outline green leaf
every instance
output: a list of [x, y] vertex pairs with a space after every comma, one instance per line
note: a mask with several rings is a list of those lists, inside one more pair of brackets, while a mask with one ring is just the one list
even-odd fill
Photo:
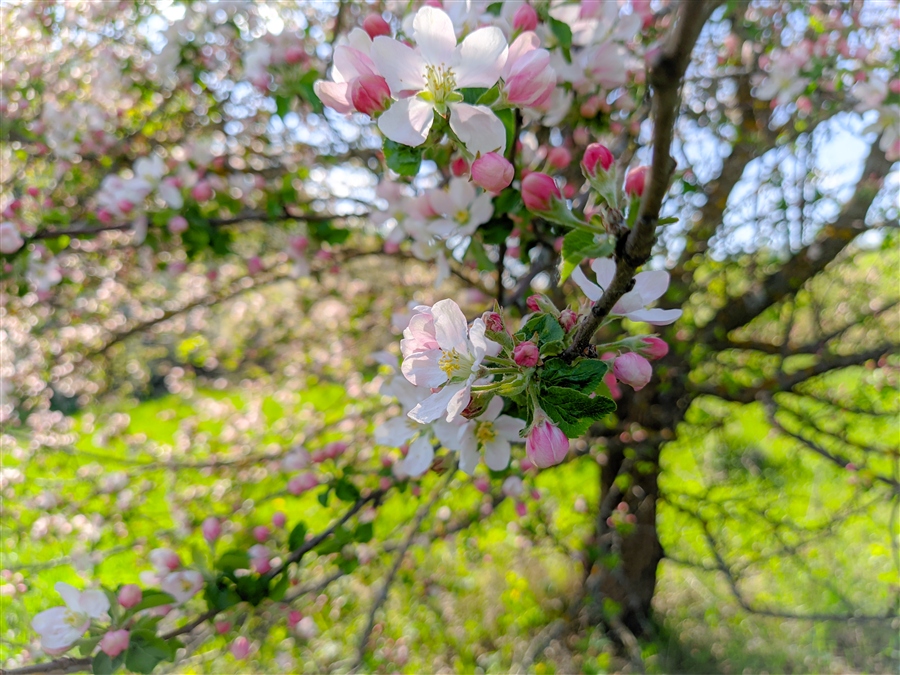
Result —
[[216, 564], [216, 569], [220, 570], [225, 573], [231, 573], [238, 569], [249, 569], [250, 565], [249, 555], [246, 551], [238, 550], [230, 550], [221, 555]]
[[555, 359], [548, 362], [539, 373], [542, 384], [546, 386], [553, 386], [566, 387], [585, 394], [594, 393], [602, 382], [603, 378], [608, 373], [608, 365], [604, 361], [597, 359], [583, 359], [570, 365], [559, 359]]
[[422, 149], [409, 147], [388, 139], [385, 139], [383, 150], [387, 165], [390, 169], [402, 176], [414, 176], [418, 173], [422, 158]]
[[120, 668], [126, 657], [125, 653], [120, 653], [115, 659], [111, 659], [108, 655], [101, 651], [92, 658], [92, 672], [96, 675], [110, 675]]
[[266, 598], [268, 594], [268, 579], [256, 574], [238, 577], [235, 581], [236, 592], [240, 598], [254, 606], [256, 606]]
[[208, 609], [213, 610], [222, 611], [231, 607], [239, 603], [240, 599], [234, 589], [228, 584], [228, 580], [223, 576], [219, 576], [214, 583], [208, 583], [204, 589], [204, 597], [206, 601]]
[[290, 111], [290, 106], [292, 98], [291, 96], [282, 94], [283, 95], [275, 95], [274, 97], [276, 105], [276, 113], [283, 119]]
[[519, 212], [523, 209], [523, 204], [520, 191], [510, 187], [502, 191], [494, 200], [494, 213], [496, 217], [502, 214], [515, 214]]
[[482, 244], [477, 239], [472, 238], [467, 249], [467, 256], [471, 256], [475, 261], [478, 267], [479, 271], [488, 271], [494, 268], [494, 264], [488, 256]]
[[567, 279], [571, 273], [584, 259], [606, 257], [612, 254], [614, 249], [614, 243], [611, 238], [601, 235], [599, 242], [597, 236], [583, 230], [573, 229], [563, 237], [562, 262], [560, 273], [561, 281]]
[[341, 478], [335, 485], [335, 494], [338, 499], [347, 502], [356, 502], [360, 497], [360, 493], [357, 487], [348, 480]]
[[497, 110], [493, 112], [503, 123], [507, 133], [506, 142], [506, 148], [511, 148], [516, 141], [515, 134], [516, 121], [515, 112], [510, 109], [505, 109], [503, 110]]
[[268, 596], [275, 602], [282, 600], [290, 584], [290, 580], [287, 573], [283, 573], [277, 582], [271, 586]]
[[590, 397], [572, 389], [556, 386], [552, 386], [540, 389], [539, 396], [540, 406], [569, 438], [577, 438], [583, 435], [593, 423], [615, 410], [616, 406], [612, 399], [601, 396]]
[[130, 634], [130, 641], [128, 650], [125, 656], [125, 666], [130, 671], [149, 675], [159, 662], [171, 659], [173, 655], [171, 648], [166, 642], [148, 630], [132, 630]]
[[[500, 244], [505, 242], [513, 228], [513, 222], [509, 218], [503, 217], [492, 219], [485, 224], [479, 227], [478, 231], [481, 235], [482, 241], [486, 244]], [[492, 268], [494, 263], [490, 263]]]
[[565, 333], [558, 321], [553, 315], [541, 313], [533, 317], [520, 328], [516, 335], [521, 340], [529, 340], [535, 332], [537, 332], [540, 344], [553, 342], [565, 339]]
[[366, 543], [372, 540], [374, 533], [373, 523], [370, 522], [359, 525], [356, 529], [354, 535], [355, 540], [360, 543]]
[[308, 529], [305, 523], [299, 522], [290, 532], [288, 545], [290, 551], [295, 551], [301, 548], [305, 542], [305, 539]]
[[459, 90], [462, 93], [464, 102], [471, 105], [477, 104], [481, 97], [485, 95], [489, 90], [486, 88], [463, 88]]
[[309, 223], [308, 228], [309, 232], [315, 239], [332, 244], [344, 244], [351, 234], [350, 230], [334, 227], [330, 221], [319, 221], [321, 222]]
[[499, 86], [496, 85], [488, 89], [480, 96], [476, 102], [477, 105], [491, 106], [493, 104], [500, 98], [500, 93]]
[[317, 497], [318, 502], [324, 507], [327, 507], [331, 492], [332, 488], [329, 486], [324, 492], [320, 493]]
[[572, 45], [573, 34], [569, 25], [552, 17], [548, 17], [551, 30], [559, 42], [560, 46], [567, 61], [571, 62], [570, 50]]

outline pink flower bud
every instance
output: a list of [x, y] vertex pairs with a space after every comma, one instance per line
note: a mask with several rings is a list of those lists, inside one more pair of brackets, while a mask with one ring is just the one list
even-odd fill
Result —
[[613, 372], [616, 378], [620, 381], [631, 386], [636, 391], [642, 389], [650, 380], [652, 376], [652, 366], [646, 358], [635, 353], [626, 353], [616, 359], [615, 362]]
[[113, 220], [113, 216], [108, 210], [104, 209], [100, 209], [97, 213], [97, 217], [100, 222], [105, 225], [110, 224]]
[[172, 234], [179, 234], [187, 230], [189, 226], [188, 221], [181, 215], [177, 215], [169, 220], [167, 227]]
[[487, 311], [482, 316], [482, 318], [488, 331], [497, 332], [504, 332], [504, 326], [502, 317], [498, 312]]
[[290, 628], [293, 629], [303, 619], [303, 615], [300, 611], [296, 610], [290, 610], [288, 617], [288, 623]]
[[567, 455], [569, 447], [569, 440], [561, 430], [549, 421], [545, 419], [533, 427], [526, 440], [526, 453], [529, 459], [539, 468], [546, 468], [561, 463]]
[[33, 197], [37, 197], [39, 194], [39, 190], [37, 187], [33, 186], [29, 186], [26, 191], [29, 196]]
[[576, 189], [575, 185], [571, 183], [567, 183], [563, 188], [563, 194], [566, 199], [572, 199], [576, 194]]
[[610, 392], [610, 396], [615, 400], [621, 399], [622, 392], [614, 375], [610, 372], [605, 375], [603, 379], [604, 382], [607, 386]]
[[207, 542], [211, 543], [217, 540], [221, 534], [222, 528], [220, 521], [216, 518], [211, 516], [204, 520], [201, 526], [202, 535]]
[[210, 184], [206, 181], [200, 181], [192, 188], [191, 193], [193, 199], [199, 202], [207, 201], [213, 197], [213, 190]]
[[379, 36], [391, 36], [391, 29], [389, 24], [380, 14], [370, 14], [363, 22], [363, 28], [370, 38], [374, 39]]
[[353, 80], [350, 86], [350, 98], [357, 111], [372, 116], [385, 110], [391, 104], [391, 93], [385, 78], [377, 75], [363, 75]]
[[563, 147], [552, 147], [547, 154], [547, 161], [553, 168], [562, 169], [568, 167], [572, 159], [570, 151]]
[[500, 153], [491, 152], [482, 156], [473, 162], [471, 169], [471, 174], [473, 182], [487, 191], [497, 194], [510, 185], [515, 175], [514, 166], [504, 157]]
[[456, 177], [461, 177], [469, 174], [469, 165], [467, 161], [464, 157], [457, 157], [452, 161], [450, 166], [452, 174]]
[[646, 337], [642, 339], [643, 345], [639, 348], [639, 352], [646, 358], [650, 360], [656, 360], [664, 357], [669, 352], [669, 346], [665, 341], [657, 337]]
[[531, 31], [535, 30], [538, 24], [538, 14], [529, 4], [522, 4], [516, 11], [513, 16], [513, 28], [519, 31]]
[[640, 166], [630, 170], [626, 175], [624, 188], [627, 195], [633, 197], [641, 197], [644, 192], [647, 174], [650, 168], [646, 166]]
[[381, 477], [379, 480], [379, 490], [384, 491], [389, 490], [393, 483], [391, 479], [387, 477]]
[[230, 630], [232, 626], [231, 622], [226, 620], [225, 620], [215, 622], [215, 629], [217, 633], [221, 635], [226, 633]]
[[578, 314], [569, 308], [565, 308], [560, 314], [559, 321], [560, 324], [567, 333], [574, 328], [578, 321]]
[[553, 198], [561, 200], [562, 196], [560, 191], [552, 177], [544, 173], [538, 172], [532, 172], [522, 180], [522, 198], [525, 205], [529, 210], [536, 212], [546, 212], [552, 208]]
[[474, 480], [473, 484], [476, 489], [485, 494], [490, 493], [490, 483], [486, 478], [480, 477]]
[[117, 201], [117, 206], [120, 211], [124, 214], [129, 214], [134, 207], [134, 204], [128, 200], [124, 200]]
[[129, 630], [115, 630], [105, 633], [99, 644], [101, 650], [111, 658], [115, 658], [124, 651], [128, 649], [130, 638]]
[[535, 467], [534, 463], [527, 457], [520, 460], [520, 468], [523, 472], [528, 471]]
[[597, 175], [598, 171], [608, 172], [614, 161], [614, 157], [609, 149], [605, 146], [599, 143], [592, 143], [586, 149], [583, 157], [582, 164], [587, 174], [592, 177]]
[[246, 659], [250, 652], [250, 642], [245, 636], [239, 636], [231, 644], [230, 650], [235, 659], [240, 660]]
[[253, 532], [253, 536], [255, 540], [261, 543], [265, 542], [269, 538], [270, 534], [269, 528], [263, 525], [254, 527]]
[[159, 548], [152, 550], [149, 555], [151, 563], [159, 572], [171, 572], [177, 570], [182, 564], [181, 560], [177, 553], [169, 549]]
[[539, 348], [535, 343], [528, 341], [524, 341], [515, 346], [513, 353], [513, 358], [516, 364], [524, 368], [531, 368], [536, 366], [540, 357]]
[[133, 607], [140, 603], [142, 599], [142, 590], [137, 584], [126, 584], [120, 589], [117, 597], [119, 605], [126, 609]]
[[288, 484], [287, 488], [290, 493], [298, 496], [311, 489], [317, 486], [319, 482], [317, 477], [312, 472], [307, 472], [299, 474], [291, 479]]
[[272, 521], [273, 525], [278, 528], [284, 527], [286, 523], [286, 515], [280, 511], [273, 514]]
[[525, 517], [527, 514], [527, 507], [525, 503], [521, 501], [517, 501], [515, 505], [515, 511], [519, 517]]

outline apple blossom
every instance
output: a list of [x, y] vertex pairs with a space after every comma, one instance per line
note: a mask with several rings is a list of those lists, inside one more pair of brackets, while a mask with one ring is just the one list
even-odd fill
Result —
[[[669, 273], [662, 271], [646, 271], [636, 275], [633, 289], [622, 296], [610, 312], [611, 315], [625, 316], [631, 320], [649, 323], [655, 325], [669, 325], [682, 316], [682, 311], [675, 309], [645, 309], [645, 307], [659, 298], [665, 293], [669, 283]], [[570, 276], [592, 302], [597, 302], [602, 296], [604, 291], [611, 283], [615, 275], [616, 265], [610, 258], [595, 259], [591, 266], [596, 275], [597, 284], [590, 282], [582, 270], [577, 266]]]
[[266, 541], [270, 536], [270, 532], [269, 528], [263, 525], [254, 527], [253, 532], [253, 536], [255, 540], [261, 543]]
[[489, 192], [498, 193], [510, 185], [515, 175], [515, 168], [506, 158], [496, 152], [489, 152], [474, 161], [471, 168], [471, 174], [473, 182]]
[[636, 391], [642, 389], [650, 380], [652, 376], [652, 367], [648, 360], [636, 353], [630, 352], [617, 357], [614, 364], [613, 372], [617, 380], [629, 385]]
[[167, 227], [172, 234], [179, 234], [184, 232], [188, 229], [189, 225], [188, 221], [182, 215], [177, 215], [169, 220]]
[[527, 108], [542, 108], [548, 104], [556, 88], [557, 74], [551, 64], [551, 56], [547, 50], [540, 48], [540, 40], [534, 32], [527, 32], [520, 35], [510, 46], [507, 60], [501, 73], [503, 84], [502, 90], [505, 100], [509, 103]]
[[493, 397], [482, 415], [466, 424], [466, 430], [472, 432], [463, 436], [460, 454], [459, 469], [471, 475], [474, 471], [480, 458], [478, 447], [483, 448], [485, 464], [491, 469], [497, 471], [505, 469], [509, 464], [511, 453], [511, 443], [521, 443], [519, 432], [526, 426], [523, 420], [500, 414], [505, 406], [502, 397]]
[[280, 528], [285, 526], [287, 520], [286, 516], [283, 512], [279, 511], [274, 514], [273, 513], [272, 522], [274, 526]]
[[518, 497], [524, 493], [524, 485], [522, 479], [517, 476], [508, 476], [504, 481], [501, 487], [501, 490], [504, 495], [508, 497]]
[[65, 605], [45, 610], [34, 616], [31, 623], [32, 627], [41, 637], [42, 650], [51, 655], [58, 655], [68, 650], [90, 627], [91, 619], [99, 619], [105, 616], [111, 607], [106, 594], [98, 590], [79, 591], [68, 583], [58, 582], [53, 587], [63, 598]]
[[475, 319], [470, 330], [458, 305], [448, 298], [413, 315], [400, 346], [404, 356], [401, 371], [414, 386], [432, 388], [443, 387], [418, 404], [408, 414], [410, 418], [422, 423], [431, 422], [445, 415], [448, 422], [455, 420], [468, 404], [472, 385], [479, 375], [483, 358], [496, 344], [485, 338], [485, 324], [480, 318]]
[[560, 311], [559, 322], [563, 329], [568, 333], [577, 325], [578, 319], [578, 314], [569, 308], [567, 308]]
[[15, 253], [25, 244], [15, 223], [7, 221], [0, 223], [0, 253], [7, 254]]
[[101, 651], [112, 659], [116, 658], [120, 654], [128, 649], [130, 638], [130, 634], [128, 630], [121, 629], [109, 631], [104, 634], [99, 644]]
[[142, 589], [137, 584], [128, 584], [121, 587], [117, 597], [118, 602], [123, 608], [128, 609], [140, 603], [142, 599]]
[[484, 321], [487, 331], [496, 332], [501, 332], [505, 330], [502, 316], [498, 312], [489, 311], [482, 314], [482, 320]]
[[373, 117], [385, 110], [391, 103], [391, 93], [386, 80], [382, 76], [364, 74], [352, 81], [350, 85], [350, 98], [356, 110]]
[[204, 587], [204, 580], [202, 575], [199, 571], [193, 570], [180, 570], [169, 574], [165, 576], [160, 584], [160, 588], [171, 595], [177, 602], [182, 603], [187, 601], [199, 592]]
[[388, 37], [380, 36], [373, 39], [372, 56], [378, 71], [387, 81], [393, 94], [398, 100], [379, 117], [378, 127], [387, 138], [401, 144], [417, 147], [426, 141], [434, 121], [434, 113], [449, 115], [450, 128], [472, 154], [506, 150], [506, 132], [503, 124], [488, 107], [464, 103], [459, 89], [476, 87], [491, 88], [498, 80], [507, 57], [508, 47], [501, 31], [495, 27], [480, 28], [471, 33], [457, 46], [452, 20], [443, 10], [426, 6], [418, 10], [413, 20], [413, 34], [417, 49]]
[[[569, 452], [569, 440], [561, 430], [548, 419], [544, 418], [533, 426], [526, 439], [526, 453], [529, 459], [539, 468], [546, 468], [561, 463]], [[538, 418], [538, 411], [534, 416]], [[542, 416], [543, 411], [539, 411]]]
[[161, 575], [175, 570], [182, 566], [182, 562], [177, 553], [169, 549], [162, 548], [152, 549], [149, 555], [151, 563]]

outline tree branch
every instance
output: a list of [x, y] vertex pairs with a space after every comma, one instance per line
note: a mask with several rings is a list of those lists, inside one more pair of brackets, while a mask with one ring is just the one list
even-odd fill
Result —
[[675, 163], [670, 154], [675, 122], [679, 113], [681, 100], [681, 84], [695, 44], [705, 23], [718, 4], [718, 0], [691, 0], [680, 4], [675, 24], [659, 57], [649, 72], [649, 81], [653, 89], [651, 117], [653, 121], [653, 156], [645, 189], [634, 226], [617, 248], [615, 277], [599, 301], [595, 303], [590, 314], [581, 321], [571, 345], [562, 356], [569, 361], [582, 354], [601, 323], [621, 296], [631, 289], [636, 270], [649, 259], [655, 239], [655, 232], [661, 207], [668, 190]]

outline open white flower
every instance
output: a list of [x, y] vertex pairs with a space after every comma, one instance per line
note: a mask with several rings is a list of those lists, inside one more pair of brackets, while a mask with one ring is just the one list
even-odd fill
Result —
[[177, 602], [181, 603], [186, 601], [198, 593], [204, 587], [204, 580], [202, 575], [199, 571], [193, 570], [179, 570], [166, 575], [163, 579], [160, 585], [161, 590], [171, 595]]
[[379, 36], [373, 41], [372, 58], [380, 73], [387, 81], [393, 95], [399, 99], [379, 117], [378, 126], [387, 138], [415, 148], [425, 142], [433, 124], [435, 111], [442, 115], [450, 114], [449, 126], [472, 154], [505, 150], [506, 136], [504, 125], [488, 107], [464, 103], [460, 88], [491, 88], [498, 80], [507, 57], [508, 47], [502, 31], [495, 27], [482, 28], [470, 33], [458, 46], [452, 20], [443, 10], [427, 6], [416, 12], [413, 25], [417, 50], [387, 36]]
[[470, 330], [460, 307], [452, 300], [446, 299], [436, 303], [432, 308], [417, 308], [419, 316], [414, 315], [404, 334], [405, 339], [401, 345], [404, 355], [401, 371], [415, 387], [442, 388], [419, 403], [408, 413], [409, 417], [421, 423], [430, 423], [446, 415], [447, 422], [455, 421], [468, 404], [471, 397], [471, 388], [478, 377], [483, 357], [497, 345], [485, 338], [485, 324], [480, 318], [475, 319]]
[[511, 443], [524, 442], [518, 434], [525, 426], [525, 421], [505, 415], [500, 415], [504, 405], [503, 398], [493, 397], [482, 415], [470, 422], [471, 428], [470, 433], [462, 435], [459, 468], [469, 474], [473, 474], [480, 458], [479, 446], [483, 449], [485, 464], [491, 469], [497, 471], [505, 469], [509, 464], [511, 453]]
[[[611, 315], [623, 316], [632, 320], [657, 325], [669, 325], [681, 317], [683, 311], [674, 309], [645, 309], [645, 307], [659, 298], [664, 294], [669, 284], [669, 273], [662, 271], [646, 271], [636, 275], [633, 289], [621, 297], [611, 311]], [[571, 276], [574, 281], [591, 301], [598, 301], [615, 276], [616, 266], [615, 262], [608, 258], [594, 260], [591, 266], [596, 275], [597, 284], [590, 282], [580, 268], [576, 267]]]
[[42, 650], [51, 655], [58, 655], [69, 649], [90, 627], [91, 619], [103, 617], [109, 611], [110, 603], [105, 593], [98, 590], [80, 591], [65, 582], [57, 582], [54, 587], [67, 605], [52, 608], [41, 612], [34, 617], [31, 624], [34, 630], [41, 635]]
[[476, 190], [473, 184], [462, 178], [454, 178], [450, 180], [448, 190], [436, 190], [430, 193], [430, 201], [434, 211], [439, 214], [439, 218], [429, 223], [428, 230], [435, 235], [446, 239], [453, 236], [470, 236], [481, 225], [489, 221], [493, 213], [492, 195], [486, 192], [476, 196]]

